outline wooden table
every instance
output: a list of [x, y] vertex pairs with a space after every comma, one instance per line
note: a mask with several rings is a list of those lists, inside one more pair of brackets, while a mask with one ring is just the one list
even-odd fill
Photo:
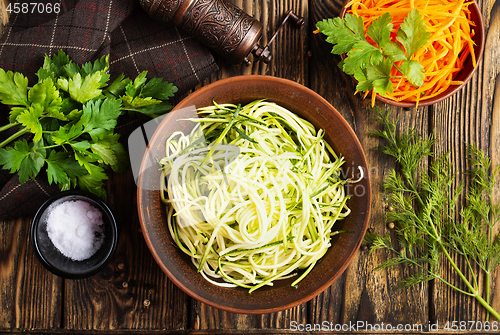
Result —
[[[212, 308], [189, 297], [176, 287], [157, 266], [141, 234], [136, 205], [136, 189], [131, 172], [111, 175], [108, 186], [109, 204], [117, 215], [121, 233], [115, 257], [104, 271], [86, 280], [64, 280], [48, 272], [35, 257], [28, 237], [30, 217], [0, 223], [0, 332], [62, 333], [68, 330], [90, 333], [103, 332], [222, 334], [246, 333], [265, 334], [297, 333], [298, 325], [317, 324], [346, 324], [362, 321], [373, 324], [421, 324], [426, 327], [437, 322], [442, 326], [449, 321], [485, 320], [485, 311], [476, 301], [457, 293], [437, 282], [419, 285], [410, 289], [396, 289], [397, 283], [408, 270], [402, 267], [385, 272], [373, 272], [373, 268], [388, 257], [384, 251], [370, 253], [366, 250], [360, 250], [344, 274], [327, 290], [309, 302], [292, 309], [277, 313], [261, 315], [244, 315], [228, 313]], [[262, 22], [269, 31], [264, 33], [264, 40], [269, 39], [287, 10], [291, 9], [305, 18], [305, 26], [300, 29], [284, 28], [271, 47], [274, 57], [270, 65], [258, 63], [248, 67], [234, 67], [220, 61], [221, 70], [203, 84], [239, 74], [263, 74], [291, 79], [315, 90], [335, 106], [354, 129], [364, 148], [372, 174], [373, 197], [370, 226], [375, 232], [384, 233], [387, 229], [381, 221], [386, 207], [380, 186], [383, 179], [394, 163], [374, 150], [380, 143], [378, 139], [369, 137], [367, 132], [376, 128], [369, 102], [354, 94], [354, 83], [337, 68], [338, 58], [330, 54], [330, 47], [321, 36], [312, 34], [317, 20], [338, 16], [343, 0], [278, 0], [274, 1], [234, 0], [235, 4]], [[439, 154], [450, 150], [454, 171], [465, 172], [468, 167], [464, 158], [465, 143], [476, 143], [492, 157], [495, 166], [500, 162], [500, 92], [500, 2], [493, 0], [479, 0], [486, 26], [486, 47], [484, 57], [470, 83], [456, 95], [434, 106], [416, 109], [400, 109], [377, 103], [381, 109], [393, 109], [393, 115], [401, 119], [401, 125], [412, 127], [422, 134], [435, 133], [437, 140], [434, 150]], [[500, 309], [500, 277], [496, 271], [492, 281], [492, 301], [494, 308]], [[495, 200], [500, 202], [500, 186], [495, 193]], [[447, 274], [451, 270], [445, 265], [441, 271]], [[458, 278], [452, 278], [452, 282], [459, 283]]]

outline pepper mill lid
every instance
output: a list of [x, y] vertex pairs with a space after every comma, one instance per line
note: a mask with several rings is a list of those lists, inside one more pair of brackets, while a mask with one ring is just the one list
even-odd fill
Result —
[[262, 35], [263, 27], [262, 23], [256, 20], [231, 3], [220, 0], [138, 0], [149, 16], [157, 20], [171, 23], [181, 28], [233, 64], [237, 65], [243, 63], [250, 65], [249, 55], [253, 54], [255, 59], [268, 63], [272, 60], [272, 56], [268, 47], [281, 27], [289, 20], [297, 26], [303, 25], [304, 21], [290, 10], [274, 35], [266, 46], [262, 47], [258, 43]]

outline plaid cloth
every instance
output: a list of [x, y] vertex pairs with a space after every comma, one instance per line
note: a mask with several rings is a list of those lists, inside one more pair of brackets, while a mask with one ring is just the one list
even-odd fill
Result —
[[[0, 68], [20, 72], [27, 76], [30, 83], [36, 82], [35, 72], [42, 66], [44, 54], [51, 56], [62, 48], [77, 64], [92, 61], [104, 55], [110, 54], [110, 69], [111, 79], [121, 73], [133, 78], [144, 70], [148, 70], [148, 77], [160, 77], [175, 84], [179, 90], [175, 97], [180, 97], [219, 68], [208, 50], [191, 37], [174, 27], [151, 19], [140, 6], [138, 0], [70, 0], [48, 1], [44, 0], [43, 4], [51, 3], [60, 5], [60, 13], [40, 13], [37, 8], [31, 13], [32, 8], [26, 13], [12, 14], [0, 42]], [[48, 185], [45, 175], [20, 185], [17, 175], [11, 175], [7, 170], [0, 170], [0, 219], [31, 215], [49, 196], [59, 192], [57, 187]], [[8, 109], [3, 105], [0, 110], [0, 125], [7, 123]], [[0, 133], [0, 141], [9, 135]]]

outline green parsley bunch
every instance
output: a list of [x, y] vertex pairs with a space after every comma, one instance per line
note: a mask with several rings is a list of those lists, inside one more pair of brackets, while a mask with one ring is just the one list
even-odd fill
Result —
[[[0, 128], [0, 133], [14, 127], [18, 131], [0, 143], [0, 165], [12, 173], [18, 173], [20, 184], [36, 177], [45, 168], [48, 182], [57, 184], [62, 191], [77, 186], [105, 198], [104, 180], [108, 178], [105, 171], [108, 167], [115, 171], [121, 171], [128, 167], [127, 153], [119, 140], [120, 135], [114, 132], [118, 117], [128, 111], [141, 113], [153, 117], [170, 111], [173, 106], [168, 100], [178, 90], [173, 84], [165, 82], [158, 78], [146, 79], [147, 72], [143, 72], [133, 80], [121, 75], [110, 84], [108, 55], [97, 60], [80, 66], [71, 61], [62, 50], [52, 57], [45, 56], [43, 66], [37, 72], [38, 81], [33, 87], [28, 87], [28, 79], [20, 73], [6, 72], [0, 68], [0, 100], [3, 104], [11, 106], [8, 123]], [[30, 133], [28, 139], [19, 137]], [[5, 147], [13, 141], [13, 146]]]
[[339, 55], [346, 54], [345, 59], [339, 63], [339, 67], [348, 75], [353, 75], [358, 82], [356, 89], [361, 92], [373, 90], [382, 96], [389, 92], [393, 92], [393, 88], [391, 71], [394, 66], [401, 75], [406, 77], [413, 86], [418, 87], [422, 85], [425, 78], [424, 67], [417, 61], [412, 59], [413, 54], [426, 44], [431, 34], [427, 31], [422, 17], [417, 9], [413, 9], [407, 15], [397, 32], [396, 41], [391, 40], [391, 31], [393, 27], [391, 14], [386, 13], [374, 20], [368, 27], [366, 34], [375, 44], [370, 43], [365, 36], [363, 19], [359, 16], [347, 13], [344, 18], [336, 17], [317, 22], [317, 31], [327, 36], [326, 41], [333, 44], [332, 53]]

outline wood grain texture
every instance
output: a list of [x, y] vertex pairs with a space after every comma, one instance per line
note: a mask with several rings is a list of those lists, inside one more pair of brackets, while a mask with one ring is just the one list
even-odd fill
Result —
[[[495, 90], [493, 91], [492, 120], [490, 144], [490, 150], [489, 154], [492, 160], [492, 170], [494, 171], [500, 164], [500, 75], [499, 73], [495, 79]], [[493, 274], [491, 282], [490, 295], [491, 306], [496, 310], [500, 310], [500, 278], [499, 271], [497, 268]], [[493, 191], [492, 199], [492, 203], [500, 204], [500, 185], [497, 185]], [[494, 234], [500, 234], [500, 227], [495, 227]]]
[[88, 279], [81, 280], [65, 281], [64, 326], [73, 329], [99, 329], [103, 330], [122, 329], [186, 329], [188, 314], [188, 297], [170, 281], [155, 262], [142, 236], [138, 219], [135, 194], [136, 188], [131, 172], [119, 174], [112, 174], [109, 182], [107, 191], [110, 196], [107, 202], [114, 213], [119, 227], [120, 237], [117, 250], [112, 260], [106, 269]]
[[[472, 82], [460, 92], [435, 108], [433, 116], [434, 132], [437, 139], [435, 149], [438, 156], [449, 152], [453, 170], [461, 175], [471, 168], [465, 160], [466, 156], [466, 143], [477, 143], [484, 151], [484, 140], [481, 135], [473, 131], [477, 127], [481, 127], [484, 133], [488, 133], [480, 109], [476, 107], [466, 111], [456, 109], [456, 101], [462, 99], [473, 84]], [[435, 319], [440, 323], [444, 324], [448, 321], [477, 320], [483, 320], [482, 310], [477, 302], [472, 298], [458, 293], [439, 281], [435, 281], [432, 303], [436, 312]], [[443, 257], [441, 265], [441, 275], [459, 288], [467, 290], [464, 284], [456, 275], [452, 267]], [[453, 260], [457, 263], [458, 267], [468, 275], [467, 264], [464, 258], [457, 255], [452, 255]], [[465, 200], [463, 196], [458, 199], [459, 206], [465, 205]], [[471, 131], [465, 131], [465, 124], [472, 124]], [[470, 181], [464, 178], [466, 190], [470, 184]], [[458, 188], [459, 182], [458, 178], [453, 186]], [[461, 218], [456, 214], [454, 219], [460, 222]], [[474, 272], [478, 272], [477, 266], [473, 266]], [[475, 105], [471, 100], [471, 105]], [[471, 281], [470, 274], [468, 277]]]
[[9, 19], [9, 12], [6, 10], [10, 1], [8, 0], [0, 0], [0, 37], [3, 33], [3, 30], [5, 25], [8, 23]]
[[192, 316], [191, 328], [195, 330], [220, 330], [224, 329], [235, 330], [245, 330], [260, 329], [264, 330], [273, 329], [289, 329], [292, 321], [302, 324], [307, 323], [307, 305], [303, 304], [297, 307], [277, 313], [256, 315], [248, 315], [225, 312], [211, 307], [197, 301], [193, 299], [193, 308], [194, 312]]
[[[487, 108], [491, 108], [491, 127], [489, 141], [489, 154], [492, 160], [492, 170], [495, 170], [500, 164], [500, 42], [498, 38], [500, 35], [500, 1], [491, 1], [485, 3], [487, 18], [487, 30], [488, 32], [485, 49], [486, 51], [483, 62], [484, 66], [484, 80], [483, 91], [481, 96], [483, 103], [486, 102]], [[490, 300], [493, 308], [498, 311], [500, 310], [500, 271], [498, 268], [493, 274], [491, 282]], [[500, 184], [497, 183], [493, 193], [492, 202], [498, 204], [500, 203]], [[494, 234], [500, 234], [500, 227], [495, 227]]]
[[[108, 184], [109, 204], [115, 213], [120, 226], [120, 242], [114, 258], [104, 271], [86, 280], [65, 280], [53, 275], [41, 266], [33, 254], [28, 236], [30, 218], [0, 222], [0, 332], [61, 334], [70, 329], [82, 334], [103, 331], [107, 334], [131, 333], [148, 334], [296, 334], [290, 328], [291, 324], [347, 323], [352, 322], [426, 324], [438, 321], [441, 326], [447, 321], [484, 320], [485, 310], [473, 299], [460, 294], [437, 282], [400, 290], [396, 289], [398, 282], [412, 271], [407, 268], [396, 268], [383, 272], [373, 272], [374, 268], [390, 256], [383, 251], [370, 253], [365, 248], [359, 251], [346, 271], [330, 288], [306, 304], [278, 313], [259, 315], [246, 315], [223, 312], [192, 299], [171, 283], [155, 262], [143, 238], [138, 221], [134, 182], [130, 172], [123, 174], [112, 174]], [[383, 222], [383, 214], [387, 207], [380, 185], [395, 162], [376, 153], [375, 148], [383, 143], [378, 139], [372, 138], [366, 133], [379, 127], [374, 120], [369, 101], [354, 95], [356, 85], [337, 66], [339, 58], [330, 53], [330, 47], [321, 36], [312, 34], [316, 22], [325, 18], [338, 16], [343, 0], [230, 0], [265, 25], [261, 44], [267, 43], [289, 8], [306, 19], [306, 25], [298, 30], [286, 25], [270, 47], [274, 57], [270, 65], [255, 61], [251, 66], [233, 66], [219, 60], [221, 69], [199, 86], [224, 78], [242, 74], [266, 74], [294, 80], [315, 90], [337, 108], [355, 131], [366, 153], [372, 182], [372, 200], [370, 228], [381, 234], [392, 233]], [[379, 108], [392, 110], [394, 117], [399, 117], [401, 126], [410, 127], [425, 135], [432, 131], [437, 136], [436, 153], [450, 152], [454, 171], [461, 173], [469, 168], [465, 160], [465, 143], [476, 143], [491, 155], [494, 167], [500, 164], [500, 6], [498, 0], [479, 0], [485, 20], [487, 33], [485, 55], [471, 82], [459, 93], [434, 107], [404, 110], [377, 103]], [[491, 299], [493, 307], [500, 311], [500, 277], [498, 269], [492, 277]], [[452, 276], [450, 280], [463, 288], [449, 267], [443, 262], [443, 274]], [[5, 23], [4, 6], [6, 0], [0, 0], [0, 20]], [[500, 203], [500, 186], [497, 186], [493, 200]], [[465, 265], [461, 258], [454, 256], [461, 267]]]
[[[475, 144], [481, 149], [492, 156], [494, 164], [498, 165], [498, 139], [499, 135], [498, 118], [498, 100], [498, 76], [500, 72], [500, 42], [498, 36], [500, 36], [500, 2], [487, 0], [478, 2], [482, 10], [486, 28], [486, 41], [484, 57], [471, 81], [459, 92], [454, 96], [441, 103], [434, 106], [432, 121], [433, 130], [438, 140], [435, 146], [435, 150], [438, 155], [449, 151], [454, 172], [463, 175], [471, 168], [466, 159], [466, 144]], [[484, 308], [474, 299], [458, 293], [440, 282], [436, 282], [432, 301], [436, 312], [435, 317], [438, 322], [480, 320], [484, 320], [486, 314]], [[461, 288], [465, 288], [462, 282], [458, 280], [452, 268], [447, 262], [443, 261], [442, 271], [446, 278], [450, 278], [451, 283]], [[492, 277], [492, 291], [493, 305], [498, 308], [498, 285], [499, 279], [497, 270]], [[452, 255], [460, 269], [467, 269], [467, 263], [462, 257]], [[458, 203], [463, 206], [467, 201], [461, 196]], [[464, 176], [465, 190], [471, 182]], [[480, 290], [484, 289], [484, 278], [480, 278]], [[478, 268], [474, 265], [473, 270], [478, 273]], [[499, 201], [498, 194], [494, 200]], [[465, 271], [470, 278], [470, 273]], [[460, 220], [457, 214], [456, 219]]]
[[[385, 272], [373, 272], [374, 268], [389, 257], [384, 251], [370, 253], [366, 250], [360, 250], [340, 280], [334, 283], [331, 288], [313, 301], [310, 314], [314, 316], [314, 322], [333, 321], [341, 324], [360, 321], [371, 324], [383, 322], [394, 324], [405, 322], [428, 325], [428, 287], [424, 284], [413, 288], [402, 290], [396, 289], [398, 282], [412, 270], [404, 268], [395, 268]], [[324, 36], [313, 36], [311, 48], [315, 51], [311, 58], [310, 87], [328, 100], [344, 117], [355, 131], [365, 151], [369, 167], [372, 187], [372, 199], [370, 228], [381, 235], [389, 232], [383, 221], [383, 214], [387, 206], [382, 195], [381, 184], [389, 170], [394, 167], [394, 162], [386, 157], [382, 157], [375, 149], [382, 144], [380, 140], [370, 137], [368, 131], [380, 128], [373, 119], [375, 115], [370, 106], [369, 99], [363, 100], [358, 96], [354, 96], [355, 84], [351, 78], [338, 69], [339, 57], [330, 54], [331, 46], [324, 41]], [[392, 109], [395, 118], [399, 116], [401, 124], [415, 129], [419, 133], [426, 135], [428, 128], [428, 113], [427, 109], [411, 110]], [[314, 22], [339, 15], [343, 2], [340, 0], [331, 1], [312, 1], [312, 18]], [[377, 107], [384, 109], [391, 108], [377, 102]]]
[[63, 281], [46, 270], [36, 258], [28, 238], [31, 222], [28, 217], [16, 220], [0, 222], [0, 331], [7, 330], [36, 328], [53, 329], [59, 327], [61, 323], [61, 312], [60, 307], [62, 299], [61, 285]]
[[[248, 58], [254, 62], [248, 67], [244, 65], [234, 66], [228, 63], [219, 60], [218, 63], [222, 69], [208, 82], [237, 75], [259, 74], [275, 76], [292, 80], [305, 85], [307, 82], [307, 76], [308, 72], [307, 65], [309, 39], [311, 28], [308, 23], [308, 2], [304, 0], [292, 0], [278, 1], [256, 0], [252, 1], [234, 0], [230, 1], [257, 20], [261, 22], [264, 26], [259, 44], [262, 47], [266, 46], [276, 31], [278, 32], [275, 39], [269, 46], [272, 56], [271, 63], [267, 64], [261, 61], [255, 61], [252, 55]], [[279, 31], [277, 30], [285, 16], [286, 12], [291, 9], [295, 13], [305, 19], [305, 25], [299, 28], [295, 27], [289, 23], [285, 24]]]
[[[487, 33], [485, 47], [485, 52], [483, 60], [483, 72], [481, 101], [483, 110], [487, 110], [490, 117], [490, 121], [491, 127], [487, 144], [489, 152], [487, 151], [492, 160], [492, 171], [496, 169], [500, 163], [500, 42], [498, 36], [500, 36], [500, 2], [491, 0], [483, 2], [483, 14], [485, 17], [485, 21]], [[500, 297], [499, 293], [500, 285], [500, 273], [498, 269], [491, 276], [490, 300], [493, 308], [498, 311], [500, 310]], [[492, 195], [492, 203], [500, 204], [500, 184], [497, 183]], [[500, 227], [496, 226], [493, 233], [495, 235], [500, 233]]]

